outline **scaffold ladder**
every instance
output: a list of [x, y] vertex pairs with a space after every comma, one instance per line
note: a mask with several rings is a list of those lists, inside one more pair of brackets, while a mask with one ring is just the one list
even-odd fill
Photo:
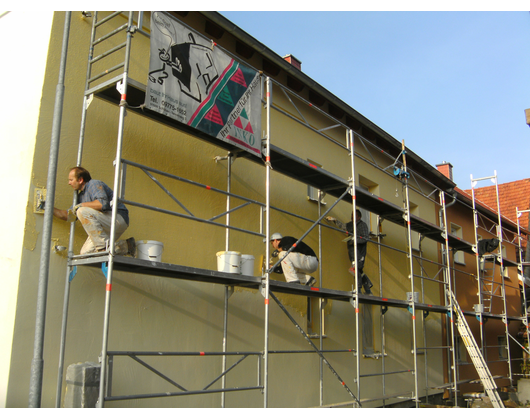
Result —
[[491, 313], [492, 301], [498, 290], [499, 286], [495, 287], [495, 281], [494, 281], [496, 257], [495, 255], [484, 255], [480, 257], [480, 270], [479, 274], [480, 278], [480, 291], [482, 298], [481, 300], [483, 304], [483, 312], [487, 313]]
[[481, 381], [488, 396], [489, 397], [494, 408], [504, 408], [504, 405], [497, 391], [497, 387], [487, 365], [473, 336], [465, 317], [458, 304], [454, 295], [451, 291], [448, 291], [450, 301], [456, 315], [455, 319], [457, 327], [463, 342], [479, 375]]
[[[530, 335], [528, 321], [528, 305], [526, 291], [526, 287], [527, 279], [525, 275], [525, 268], [530, 264], [528, 261], [528, 256], [523, 254], [523, 248], [521, 232], [520, 218], [525, 213], [530, 213], [530, 209], [524, 210], [520, 210], [517, 206], [516, 208], [518, 240], [519, 263], [518, 267], [521, 284], [521, 294], [523, 302], [522, 307], [522, 322], [525, 328], [526, 334], [523, 339], [523, 345], [519, 344], [527, 354], [530, 354], [530, 350], [529, 339]], [[529, 360], [528, 356], [524, 355], [523, 364], [524, 368], [528, 366]], [[528, 235], [525, 241], [529, 240]]]

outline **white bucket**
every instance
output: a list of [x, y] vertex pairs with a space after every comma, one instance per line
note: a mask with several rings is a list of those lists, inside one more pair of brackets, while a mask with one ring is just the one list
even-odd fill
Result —
[[227, 251], [216, 252], [217, 260], [217, 266], [218, 271], [230, 273], [235, 273], [240, 274], [240, 269], [241, 255], [239, 252]]
[[241, 254], [241, 273], [242, 275], [253, 276], [254, 274], [254, 256], [252, 255], [243, 254], [242, 256]]
[[414, 303], [418, 303], [419, 301], [419, 292], [414, 292], [413, 294], [410, 292], [406, 292], [407, 297], [407, 301], [410, 302], [414, 299]]
[[150, 261], [155, 261], [160, 262], [164, 246], [162, 242], [146, 240], [136, 241], [137, 251], [137, 258]]

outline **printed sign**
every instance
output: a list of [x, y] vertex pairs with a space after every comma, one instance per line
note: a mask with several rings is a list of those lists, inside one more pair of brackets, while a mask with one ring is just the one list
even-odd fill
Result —
[[151, 29], [150, 62], [146, 96], [147, 109], [153, 110], [261, 157], [261, 97], [259, 73], [237, 62], [210, 41], [187, 28], [172, 17], [161, 12], [151, 12]]

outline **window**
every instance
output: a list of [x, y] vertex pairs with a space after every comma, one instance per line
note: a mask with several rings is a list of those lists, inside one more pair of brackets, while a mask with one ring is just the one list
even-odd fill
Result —
[[327, 303], [327, 299], [322, 299], [322, 325], [320, 325], [320, 299], [307, 297], [307, 333], [310, 338], [319, 338], [320, 334], [319, 330], [321, 329], [322, 334], [323, 338], [326, 338], [325, 329], [325, 323], [324, 308]]
[[[508, 268], [507, 266], [503, 266], [503, 276], [505, 277], [509, 277], [509, 273]], [[507, 254], [506, 248], [503, 244], [501, 249], [502, 251], [502, 258], [506, 258]]]
[[461, 337], [457, 336], [456, 338], [455, 336], [455, 346], [456, 356], [455, 354], [456, 362], [457, 364], [464, 363], [468, 362], [467, 361], [467, 349], [466, 349]]
[[[316, 202], [318, 202], [319, 194], [320, 191], [320, 203], [326, 206], [326, 202], [324, 202], [324, 198], [326, 194], [327, 193], [323, 192], [312, 186], [308, 185], [307, 188], [307, 196], [308, 200]], [[307, 161], [312, 165], [314, 165], [319, 168], [323, 168], [321, 167], [323, 166], [309, 159]]]
[[[365, 177], [359, 175], [358, 187], [364, 190], [377, 196], [379, 196], [379, 185]], [[374, 233], [378, 233], [377, 219], [378, 221], [377, 215], [373, 214], [370, 212], [361, 208], [362, 219], [368, 226], [370, 231]]]
[[326, 193], [319, 190], [313, 187], [309, 185], [307, 187], [307, 194], [308, 200], [318, 202], [319, 192], [320, 191], [321, 195], [321, 199], [320, 200], [321, 204], [326, 205], [327, 203], [323, 201], [326, 194]]
[[374, 349], [373, 332], [373, 316], [372, 312], [374, 307], [373, 305], [360, 304], [361, 308], [362, 334], [362, 352], [363, 356], [368, 357], [374, 357], [375, 353]]
[[502, 360], [507, 360], [507, 339], [505, 335], [501, 335], [503, 336], [498, 336], [499, 355], [499, 359]]
[[[459, 226], [455, 224], [451, 223], [451, 234], [459, 238], [463, 238], [462, 232], [462, 228]], [[465, 264], [464, 257], [464, 252], [462, 251], [458, 251], [454, 253], [454, 262], [457, 263], [461, 264]]]
[[[412, 249], [417, 250], [419, 250], [420, 246], [420, 234], [417, 232], [412, 231], [411, 234]], [[416, 216], [419, 217], [419, 206], [414, 203], [410, 201], [409, 200], [410, 212], [411, 214]]]

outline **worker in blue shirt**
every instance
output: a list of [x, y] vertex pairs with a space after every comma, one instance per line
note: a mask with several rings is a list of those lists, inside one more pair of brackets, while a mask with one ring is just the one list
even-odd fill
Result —
[[[77, 192], [78, 204], [67, 210], [62, 210], [54, 207], [54, 216], [66, 221], [72, 222], [78, 219], [89, 236], [81, 249], [80, 254], [84, 254], [107, 251], [109, 247], [110, 232], [112, 215], [113, 191], [102, 181], [94, 180], [86, 169], [81, 167], [73, 167], [69, 173], [68, 183]], [[129, 226], [129, 216], [127, 208], [119, 202], [117, 211], [115, 235], [117, 241]], [[136, 244], [134, 238], [115, 242], [115, 255], [127, 255], [136, 256]]]

